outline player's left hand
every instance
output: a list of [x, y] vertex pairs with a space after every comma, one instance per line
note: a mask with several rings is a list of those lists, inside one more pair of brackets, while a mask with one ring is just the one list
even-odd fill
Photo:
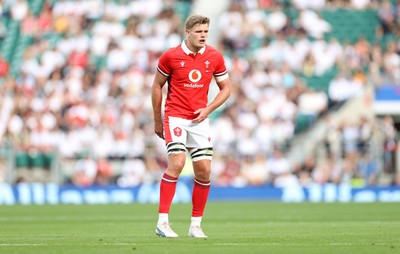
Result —
[[208, 108], [201, 108], [197, 110], [194, 113], [195, 115], [199, 114], [198, 115], [195, 119], [192, 120], [193, 123], [199, 123], [203, 121], [207, 118], [209, 113], [207, 109]]

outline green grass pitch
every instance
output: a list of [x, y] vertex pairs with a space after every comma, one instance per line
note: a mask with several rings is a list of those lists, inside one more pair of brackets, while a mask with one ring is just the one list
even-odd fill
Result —
[[84, 254], [97, 253], [171, 253], [175, 254], [186, 253], [297, 253], [311, 254], [340, 253], [357, 253], [370, 254], [400, 253], [400, 204], [396, 203], [305, 203], [293, 204], [273, 202], [208, 202], [203, 221], [203, 228], [208, 236], [207, 240], [194, 239], [187, 237], [191, 208], [191, 204], [174, 204], [171, 210], [170, 220], [175, 231], [181, 236], [177, 239], [165, 239], [157, 237], [154, 232], [157, 216], [157, 204], [107, 205], [86, 205], [0, 206], [0, 253], [8, 254], [17, 253], [63, 254], [64, 253]]

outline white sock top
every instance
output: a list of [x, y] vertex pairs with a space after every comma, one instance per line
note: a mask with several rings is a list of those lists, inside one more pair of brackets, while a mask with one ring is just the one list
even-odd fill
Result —
[[166, 222], [167, 223], [169, 223], [169, 217], [168, 213], [159, 213], [159, 215], [158, 224], [162, 224]]
[[191, 217], [191, 226], [199, 226], [201, 225], [202, 217]]

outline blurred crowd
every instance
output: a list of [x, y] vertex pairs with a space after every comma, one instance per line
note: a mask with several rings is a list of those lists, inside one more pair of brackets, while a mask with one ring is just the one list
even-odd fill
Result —
[[[359, 178], [367, 184], [400, 184], [395, 175], [394, 158], [397, 134], [392, 117], [388, 116], [382, 119], [366, 117], [332, 125], [325, 142], [326, 160], [311, 154], [301, 165], [291, 165], [284, 155], [292, 139], [300, 132], [297, 125], [299, 116], [305, 116], [309, 125], [325, 117], [331, 110], [362, 93], [367, 86], [385, 83], [400, 84], [400, 69], [399, 40], [391, 40], [385, 46], [378, 42], [371, 42], [362, 37], [354, 43], [343, 43], [335, 39], [324, 41], [324, 35], [333, 29], [317, 11], [324, 8], [343, 7], [356, 9], [375, 8], [381, 22], [375, 33], [378, 39], [388, 35], [397, 35], [400, 27], [400, 4], [387, 1], [358, 0], [346, 1], [302, 1], [236, 0], [215, 20], [211, 20], [211, 29], [218, 29], [220, 38], [215, 46], [224, 53], [232, 84], [232, 96], [226, 104], [211, 115], [214, 134], [213, 141], [215, 148], [212, 177], [214, 184], [238, 186], [268, 184], [279, 186], [295, 183], [301, 184], [351, 181]], [[32, 38], [33, 42], [25, 49], [17, 77], [10, 75], [10, 63], [0, 55], [0, 140], [3, 145], [8, 142], [19, 151], [43, 153], [57, 151], [63, 160], [74, 161], [74, 171], [65, 181], [81, 186], [116, 184], [123, 187], [136, 186], [144, 182], [157, 182], [166, 166], [165, 143], [154, 135], [150, 91], [158, 58], [166, 49], [180, 44], [183, 39], [183, 24], [185, 16], [177, 12], [174, 6], [179, 3], [190, 7], [191, 1], [168, 0], [104, 1], [99, 0], [79, 1], [44, 1], [41, 11], [36, 15], [31, 12], [27, 0], [5, 1], [1, 1], [0, 10], [2, 16], [20, 22], [21, 36]], [[330, 83], [326, 92], [308, 86], [302, 76], [323, 75], [333, 68], [338, 68], [338, 74]], [[383, 155], [379, 158], [372, 156], [369, 148], [374, 133], [381, 133]], [[284, 11], [288, 6], [300, 12], [297, 20], [291, 20]], [[388, 180], [381, 182], [379, 176], [383, 171], [394, 176]], [[0, 35], [3, 39], [7, 31], [0, 27]]]
[[[380, 24], [376, 29], [376, 42], [367, 41], [365, 37], [361, 37], [353, 43], [342, 43], [335, 39], [324, 41], [324, 34], [329, 32], [333, 28], [318, 13], [318, 9], [340, 7], [361, 9], [360, 1], [291, 1], [299, 14], [297, 20], [290, 20], [284, 11], [285, 3], [276, 1], [233, 1], [228, 10], [221, 15], [218, 24], [221, 34], [220, 46], [225, 54], [231, 70], [231, 79], [236, 90], [232, 98], [232, 102], [216, 121], [217, 131], [215, 142], [220, 154], [225, 152], [224, 157], [234, 154], [243, 159], [231, 164], [228, 170], [222, 162], [220, 171], [226, 173], [215, 178], [222, 184], [233, 184], [242, 185], [269, 182], [279, 186], [296, 183], [304, 185], [314, 182], [320, 183], [352, 181], [360, 181], [365, 184], [380, 185], [399, 184], [394, 167], [397, 134], [392, 117], [388, 116], [382, 119], [372, 118], [367, 115], [338, 123], [332, 123], [326, 135], [327, 151], [323, 157], [319, 154], [311, 154], [301, 165], [291, 165], [282, 154], [282, 149], [296, 134], [297, 117], [306, 115], [311, 123], [317, 119], [324, 119], [327, 112], [334, 109], [348, 100], [361, 94], [370, 85], [378, 86], [383, 83], [400, 84], [399, 75], [399, 40], [393, 40], [382, 46], [383, 37], [395, 34], [399, 25], [400, 16], [398, 3], [391, 7], [392, 22], [389, 30], [381, 12], [387, 7], [388, 1], [376, 2], [364, 1], [362, 8], [376, 8]], [[301, 76], [321, 76], [332, 68], [338, 68], [337, 76], [332, 79], [326, 92], [310, 87]], [[375, 156], [370, 148], [375, 133], [381, 133], [382, 156]], [[395, 177], [387, 179], [380, 176], [386, 173]], [[262, 45], [256, 48], [252, 45], [262, 40]], [[394, 144], [389, 150], [385, 148], [389, 143]], [[311, 6], [304, 4], [317, 4]]]

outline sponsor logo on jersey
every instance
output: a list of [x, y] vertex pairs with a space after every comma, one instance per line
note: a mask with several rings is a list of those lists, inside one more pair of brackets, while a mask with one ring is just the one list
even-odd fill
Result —
[[196, 69], [195, 69], [191, 71], [190, 72], [188, 77], [191, 82], [195, 83], [199, 81], [202, 77], [202, 75], [200, 71]]
[[202, 77], [202, 75], [200, 71], [196, 69], [195, 69], [191, 71], [190, 72], [188, 76], [189, 80], [194, 83], [186, 84], [184, 84], [184, 87], [191, 88], [200, 88], [204, 87], [204, 84], [199, 84], [195, 83], [198, 82]]
[[184, 84], [184, 87], [193, 88], [201, 88], [205, 85], [203, 84]]

